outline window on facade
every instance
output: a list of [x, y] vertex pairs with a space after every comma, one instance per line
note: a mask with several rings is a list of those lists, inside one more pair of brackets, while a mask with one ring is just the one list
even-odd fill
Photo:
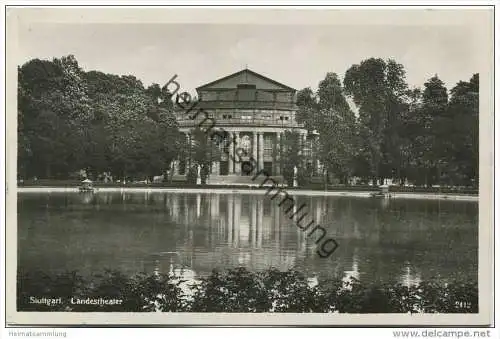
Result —
[[307, 157], [312, 157], [312, 140], [306, 140], [304, 146], [304, 155]]
[[263, 153], [264, 157], [272, 157], [273, 149], [273, 143], [272, 136], [265, 136], [264, 139], [264, 144]]

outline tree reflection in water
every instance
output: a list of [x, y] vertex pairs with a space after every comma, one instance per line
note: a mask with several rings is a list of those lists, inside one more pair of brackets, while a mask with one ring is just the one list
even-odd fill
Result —
[[149, 255], [162, 252], [176, 252], [192, 261], [192, 270], [200, 277], [207, 276], [214, 269], [227, 269], [242, 266], [253, 272], [275, 267], [281, 271], [293, 268], [320, 281], [334, 276], [340, 279], [349, 275], [363, 281], [377, 281], [398, 282], [461, 279], [465, 281], [477, 280], [477, 262], [478, 204], [474, 202], [389, 199], [382, 204], [381, 200], [345, 197], [296, 196], [297, 205], [306, 204], [316, 222], [326, 228], [339, 242], [339, 248], [331, 258], [321, 259], [315, 253], [315, 244], [301, 233], [279, 206], [260, 193], [237, 194], [157, 192], [132, 192], [124, 190], [116, 193], [100, 191], [95, 194], [73, 193], [19, 194], [18, 203], [19, 266], [27, 268], [40, 268], [46, 271], [81, 268], [83, 264], [94, 271], [115, 266], [129, 273], [140, 272], [142, 263]]

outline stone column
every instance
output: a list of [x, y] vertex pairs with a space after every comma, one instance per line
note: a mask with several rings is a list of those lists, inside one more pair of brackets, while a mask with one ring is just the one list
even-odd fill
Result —
[[278, 132], [276, 135], [275, 156], [275, 163], [276, 161], [275, 169], [276, 175], [281, 175], [281, 132]]
[[257, 150], [258, 150], [257, 146], [258, 143], [257, 132], [253, 132], [253, 136], [252, 151], [252, 156], [256, 163], [258, 160], [258, 155]]
[[264, 158], [263, 160], [264, 151], [263, 153], [264, 147], [264, 141], [263, 134], [264, 133], [260, 132], [258, 134], [258, 140], [259, 138], [258, 145], [258, 166], [259, 170], [262, 170], [264, 167]]
[[[240, 174], [241, 172], [241, 162], [239, 156], [234, 153], [234, 160], [235, 158], [234, 164], [235, 168], [234, 173], [236, 174]], [[235, 145], [235, 149], [238, 149], [240, 146], [240, 141], [239, 132], [235, 132], [234, 135], [235, 140], [234, 145]]]
[[230, 133], [229, 136], [230, 140], [227, 141], [229, 150], [228, 155], [228, 174], [233, 174], [234, 172], [234, 160], [233, 162], [234, 156], [234, 143], [232, 133]]

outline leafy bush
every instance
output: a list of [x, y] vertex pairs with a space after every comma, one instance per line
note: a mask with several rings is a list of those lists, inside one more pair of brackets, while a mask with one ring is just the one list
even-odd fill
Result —
[[258, 275], [243, 268], [239, 268], [223, 272], [213, 271], [209, 277], [202, 280], [201, 284], [197, 286], [193, 300], [191, 310], [197, 312], [267, 312], [270, 308], [270, 300], [267, 298], [268, 294], [262, 283]]
[[[441, 284], [436, 281], [423, 282], [416, 286], [408, 287], [400, 284], [378, 283], [374, 282], [364, 283], [354, 279], [346, 283], [338, 279], [326, 279], [313, 286], [302, 273], [293, 270], [282, 272], [274, 269], [258, 272], [252, 272], [241, 267], [224, 271], [214, 271], [208, 276], [200, 279], [199, 283], [191, 285], [188, 291], [181, 289], [180, 284], [185, 282], [169, 274], [139, 274], [129, 277], [115, 271], [106, 271], [101, 274], [95, 274], [86, 279], [74, 272], [50, 276], [42, 272], [19, 272], [17, 288], [17, 311], [132, 312], [283, 312], [304, 313], [308, 312], [323, 313], [478, 313], [478, 289], [475, 283], [454, 282]], [[124, 300], [120, 305], [82, 305], [71, 303], [71, 298], [103, 298]], [[39, 298], [61, 298], [63, 303], [51, 306], [29, 302], [32, 296]]]
[[[120, 272], [107, 270], [102, 274], [96, 274], [86, 279], [74, 272], [59, 274], [51, 276], [39, 271], [30, 273], [18, 272], [17, 311], [66, 311], [85, 312], [89, 311], [96, 312], [130, 312], [165, 311], [183, 311], [183, 296], [178, 282], [174, 283], [172, 277], [168, 275], [154, 275], [138, 274], [132, 277], [127, 277]], [[89, 298], [94, 299], [101, 298], [122, 300], [122, 304], [110, 305], [90, 305], [73, 303], [72, 299], [84, 299]], [[49, 306], [45, 304], [31, 303], [30, 297], [56, 299], [61, 297], [62, 303], [54, 306]]]
[[315, 287], [310, 287], [306, 278], [302, 273], [293, 270], [282, 272], [275, 269], [271, 269], [260, 273], [264, 288], [267, 293], [272, 306], [269, 310], [275, 312], [291, 312], [295, 313], [310, 312], [319, 312], [317, 302], [318, 292]]

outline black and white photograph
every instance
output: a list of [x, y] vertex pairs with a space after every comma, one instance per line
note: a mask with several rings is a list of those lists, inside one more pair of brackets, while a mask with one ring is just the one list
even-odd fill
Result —
[[8, 97], [7, 174], [8, 196], [6, 244], [7, 248], [8, 318], [31, 324], [56, 324], [56, 315], [69, 325], [98, 322], [135, 324], [138, 312], [142, 323], [196, 324], [200, 325], [415, 324], [489, 325], [492, 320], [493, 200], [493, 11], [489, 7], [470, 9], [378, 9], [194, 8], [7, 8], [7, 57]]

